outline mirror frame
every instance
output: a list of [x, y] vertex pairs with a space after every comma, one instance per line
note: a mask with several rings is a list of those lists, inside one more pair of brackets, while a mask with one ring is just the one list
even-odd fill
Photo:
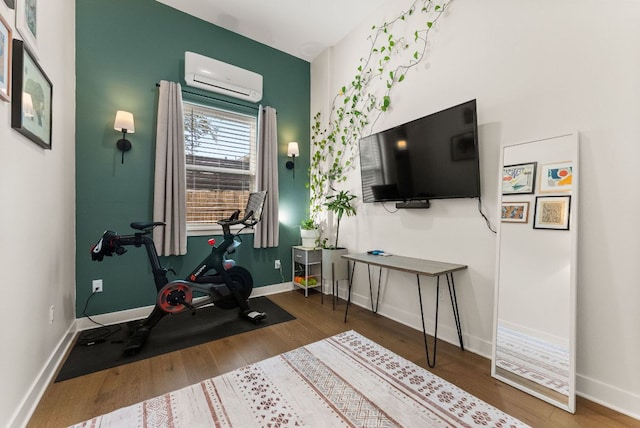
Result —
[[[494, 323], [491, 372], [492, 377], [567, 411], [575, 414], [576, 392], [576, 320], [577, 284], [578, 221], [579, 169], [579, 135], [577, 131], [573, 133], [558, 135], [553, 137], [523, 142], [515, 144], [503, 145], [500, 151], [498, 196], [495, 282], [494, 307]], [[503, 199], [502, 188], [502, 173], [504, 165], [505, 151], [509, 148], [535, 143], [557, 143], [556, 139], [569, 139], [563, 144], [572, 144], [573, 159], [572, 185], [569, 218], [571, 235], [570, 240], [571, 253], [570, 258], [571, 265], [569, 279], [569, 351], [569, 376], [568, 380], [569, 392], [566, 400], [562, 400], [556, 396], [564, 397], [560, 393], [554, 394], [544, 394], [544, 387], [536, 388], [534, 383], [504, 369], [496, 366], [497, 338], [499, 309], [501, 242], [502, 235], [501, 220], [501, 204]], [[530, 219], [526, 227], [533, 227], [535, 220], [534, 216], [535, 208], [531, 206], [529, 215]], [[537, 194], [535, 181], [533, 197]], [[538, 167], [541, 163], [536, 159], [530, 159], [531, 162], [538, 161]], [[558, 163], [569, 159], [557, 159]]]

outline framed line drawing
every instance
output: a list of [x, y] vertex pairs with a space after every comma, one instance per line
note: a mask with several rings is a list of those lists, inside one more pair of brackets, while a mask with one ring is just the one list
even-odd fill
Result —
[[529, 194], [534, 192], [535, 181], [537, 162], [503, 166], [502, 181], [502, 195], [513, 194]]
[[502, 202], [501, 209], [501, 221], [503, 222], [524, 223], [528, 223], [529, 211], [529, 202]]
[[21, 40], [14, 38], [12, 46], [13, 53], [12, 74], [12, 87], [11, 126], [19, 132], [37, 144], [46, 149], [51, 149], [52, 121], [52, 83]]
[[533, 229], [569, 230], [570, 211], [571, 199], [570, 195], [564, 196], [542, 196], [536, 197], [536, 202]]
[[0, 14], [0, 100], [6, 101], [10, 101], [11, 78], [12, 38], [12, 32], [11, 27]]
[[16, 0], [16, 28], [31, 51], [32, 55], [36, 59], [38, 59], [38, 48], [37, 43], [38, 37], [37, 5], [37, 0]]
[[540, 169], [538, 190], [540, 193], [559, 192], [568, 192], [572, 190], [573, 172], [573, 162], [561, 162], [559, 163], [554, 163], [541, 165]]

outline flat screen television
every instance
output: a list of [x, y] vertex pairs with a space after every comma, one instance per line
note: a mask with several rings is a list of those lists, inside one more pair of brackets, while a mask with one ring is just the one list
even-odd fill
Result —
[[476, 108], [476, 99], [461, 104], [384, 131], [362, 138], [359, 143], [363, 198], [363, 202], [406, 201], [427, 201], [431, 199], [462, 198], [480, 197], [480, 184]]

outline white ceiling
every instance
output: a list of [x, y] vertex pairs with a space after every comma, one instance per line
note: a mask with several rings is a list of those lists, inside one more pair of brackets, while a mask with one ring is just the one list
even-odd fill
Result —
[[310, 62], [325, 49], [336, 44], [380, 6], [393, 0], [269, 0], [156, 0], [164, 4], [254, 40]]

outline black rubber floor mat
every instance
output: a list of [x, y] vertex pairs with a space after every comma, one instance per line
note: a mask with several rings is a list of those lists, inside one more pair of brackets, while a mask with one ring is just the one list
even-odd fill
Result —
[[[108, 326], [114, 333], [106, 339], [101, 339], [101, 328], [83, 331], [80, 335], [55, 380], [57, 382], [170, 352], [295, 319], [292, 315], [285, 311], [266, 297], [257, 297], [250, 300], [251, 309], [267, 313], [267, 319], [257, 325], [240, 318], [238, 309], [226, 310], [213, 307], [205, 307], [198, 310], [196, 315], [192, 316], [190, 312], [184, 312], [176, 315], [166, 316], [154, 327], [143, 349], [135, 356], [125, 356], [122, 351], [126, 340], [131, 330], [131, 323], [123, 323], [118, 326]], [[96, 338], [95, 343], [90, 345], [83, 344]]]

